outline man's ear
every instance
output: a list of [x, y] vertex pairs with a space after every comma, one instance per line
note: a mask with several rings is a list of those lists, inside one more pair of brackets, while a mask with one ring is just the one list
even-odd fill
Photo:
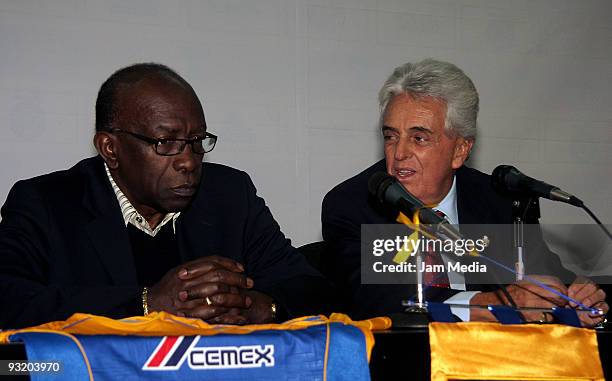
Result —
[[93, 139], [94, 147], [95, 145], [97, 151], [102, 157], [110, 169], [116, 169], [118, 166], [117, 151], [116, 153], [117, 145], [117, 141], [114, 135], [108, 132], [103, 131], [101, 132], [96, 132]]
[[452, 161], [452, 168], [457, 169], [461, 167], [468, 158], [474, 143], [474, 139], [466, 139], [462, 137], [458, 137], [455, 144], [454, 153]]

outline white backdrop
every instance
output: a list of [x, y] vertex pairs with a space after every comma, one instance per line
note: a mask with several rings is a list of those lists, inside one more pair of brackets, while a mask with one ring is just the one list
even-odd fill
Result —
[[[221, 137], [218, 146], [206, 159], [241, 168], [249, 173], [287, 235], [297, 246], [320, 239], [320, 205], [324, 194], [336, 184], [362, 170], [381, 157], [376, 97], [379, 88], [393, 68], [405, 62], [432, 57], [454, 62], [473, 79], [481, 95], [480, 131], [471, 165], [488, 173], [499, 163], [513, 164], [531, 176], [542, 178], [582, 197], [606, 223], [612, 221], [612, 105], [610, 89], [612, 82], [612, 0], [431, 0], [174, 0], [60, 0], [0, 0], [0, 200], [3, 204], [11, 185], [19, 179], [69, 167], [82, 158], [93, 155], [94, 103], [99, 86], [114, 70], [135, 62], [154, 61], [169, 65], [189, 80], [202, 100], [210, 130]], [[582, 211], [556, 203], [542, 201], [543, 221], [548, 223], [591, 222]]]

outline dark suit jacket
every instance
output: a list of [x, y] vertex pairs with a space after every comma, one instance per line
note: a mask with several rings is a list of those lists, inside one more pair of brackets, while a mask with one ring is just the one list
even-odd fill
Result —
[[[142, 314], [141, 297], [142, 285], [137, 284], [137, 276], [128, 235], [116, 197], [106, 176], [101, 157], [94, 157], [80, 162], [70, 169], [18, 182], [11, 190], [2, 211], [0, 226], [0, 328], [27, 326], [66, 318], [76, 312], [90, 313], [118, 318]], [[255, 288], [275, 298], [291, 317], [319, 311], [328, 284], [303, 258], [285, 237], [246, 173], [218, 164], [204, 163], [199, 191], [190, 205], [177, 220], [176, 231], [181, 263], [208, 255], [222, 255], [243, 263], [247, 274], [254, 280]]]
[[[361, 224], [394, 224], [398, 212], [390, 210], [379, 204], [369, 195], [367, 183], [370, 176], [376, 172], [386, 172], [386, 164], [384, 158], [362, 172], [333, 188], [324, 198], [322, 209], [322, 231], [326, 246], [326, 265], [331, 269], [329, 273], [347, 302], [343, 307], [353, 318], [363, 318], [403, 311], [400, 301], [412, 298], [416, 293], [414, 285], [365, 285], [361, 283], [360, 260]], [[457, 206], [460, 224], [512, 224], [512, 199], [498, 194], [490, 186], [490, 176], [465, 166], [456, 171], [457, 187]], [[563, 268], [557, 256], [550, 252], [538, 233], [537, 236], [527, 238], [531, 252], [540, 254], [531, 256], [531, 261], [526, 263], [526, 268], [536, 270], [540, 274], [553, 274], [566, 278], [573, 278], [573, 275]], [[432, 301], [443, 301], [459, 291], [432, 287], [426, 290], [426, 299]], [[487, 250], [487, 256], [512, 266], [515, 257], [508, 258], [509, 253], [497, 250]], [[493, 287], [482, 284], [482, 280], [470, 279], [469, 272], [466, 276], [466, 285], [469, 290], [486, 290]], [[493, 283], [494, 279], [488, 279], [487, 283]], [[467, 233], [466, 237], [477, 237]]]

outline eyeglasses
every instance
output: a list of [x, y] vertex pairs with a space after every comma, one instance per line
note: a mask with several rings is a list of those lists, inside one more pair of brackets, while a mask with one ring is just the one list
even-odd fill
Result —
[[205, 132], [204, 136], [187, 139], [161, 138], [154, 138], [124, 130], [115, 128], [110, 130], [111, 133], [124, 133], [143, 141], [154, 145], [155, 151], [158, 154], [164, 156], [172, 156], [180, 154], [184, 150], [186, 145], [190, 145], [193, 153], [201, 155], [205, 153], [211, 152], [214, 148], [217, 141], [217, 136], [209, 132]]

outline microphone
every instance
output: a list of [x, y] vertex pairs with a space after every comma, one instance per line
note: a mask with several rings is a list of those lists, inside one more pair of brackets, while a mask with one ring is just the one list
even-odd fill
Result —
[[[376, 172], [370, 178], [368, 182], [368, 187], [369, 193], [382, 203], [393, 207], [408, 216], [412, 216], [418, 209], [420, 221], [431, 226], [434, 230], [433, 234], [438, 238], [449, 238], [456, 241], [464, 239], [462, 235], [446, 220], [435, 213], [432, 209], [425, 207], [421, 200], [417, 198], [409, 192], [398, 182], [396, 178], [384, 172]], [[517, 305], [510, 294], [500, 282], [495, 272], [490, 272], [497, 285], [513, 307], [517, 309]]]
[[421, 200], [417, 198], [405, 189], [402, 184], [398, 182], [396, 178], [384, 172], [376, 172], [370, 178], [368, 182], [368, 187], [369, 193], [382, 203], [390, 206], [411, 218], [417, 210], [419, 214], [420, 223], [431, 225], [436, 235], [441, 234], [453, 240], [459, 240], [463, 239], [462, 235], [445, 219], [436, 214], [432, 209], [425, 207]]
[[494, 189], [501, 193], [515, 193], [546, 198], [551, 200], [564, 202], [584, 209], [587, 213], [600, 227], [611, 240], [612, 234], [590, 209], [584, 203], [584, 202], [575, 196], [564, 191], [557, 187], [535, 179], [524, 174], [514, 167], [507, 165], [500, 165], [492, 171], [491, 184]]
[[535, 179], [528, 176], [522, 173], [515, 167], [507, 165], [499, 165], [492, 173], [491, 184], [494, 189], [502, 193], [517, 193], [525, 195], [531, 195], [548, 199], [567, 203], [579, 207], [583, 207], [583, 202], [575, 196], [564, 191], [557, 187]]

